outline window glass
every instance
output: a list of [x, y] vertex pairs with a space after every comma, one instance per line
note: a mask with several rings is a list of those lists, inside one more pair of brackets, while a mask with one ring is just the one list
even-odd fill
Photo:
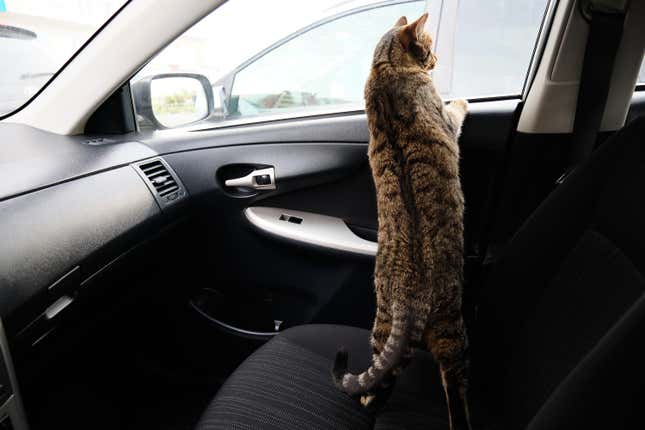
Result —
[[640, 84], [645, 84], [645, 61], [644, 61], [639, 72], [639, 74], [637, 82]]
[[291, 111], [333, 105], [340, 108], [355, 106], [362, 107], [364, 85], [369, 72], [375, 42], [390, 28], [399, 16], [419, 17], [424, 11], [424, 2], [412, 2], [377, 8], [343, 17], [321, 25], [294, 38], [257, 59], [235, 74], [231, 92], [232, 96], [229, 112], [245, 117], [267, 113]]
[[[247, 119], [269, 114], [300, 114], [304, 111], [318, 111], [332, 109], [363, 109], [363, 86], [367, 77], [375, 44], [400, 16], [420, 16], [425, 10], [425, 0], [382, 2], [359, 0], [319, 0], [315, 2], [303, 2], [299, 0], [276, 0], [269, 3], [255, 0], [230, 0], [172, 43], [133, 78], [132, 84], [155, 75], [181, 72], [200, 73], [209, 79], [213, 87], [214, 111], [208, 120], [212, 122], [224, 120]], [[140, 128], [159, 128], [159, 122], [150, 117], [153, 113], [134, 103]], [[240, 28], [240, 17], [244, 17], [244, 29]], [[291, 10], [287, 16], [283, 10]], [[242, 31], [249, 27], [254, 31]], [[232, 34], [236, 40], [231, 43]]]
[[[454, 58], [451, 65], [449, 61], [442, 63], [442, 57], [439, 58], [439, 68], [450, 64], [452, 68], [449, 75], [439, 73], [444, 82], [440, 82], [443, 95], [447, 97], [465, 97], [472, 98], [480, 96], [516, 95], [521, 93], [527, 73], [540, 26], [549, 0], [459, 0], [455, 26], [453, 48]], [[444, 43], [443, 36], [449, 39], [450, 35], [442, 32], [438, 44]]]
[[[415, 0], [318, 0], [313, 2], [298, 0], [229, 0], [167, 47], [132, 79], [133, 89], [146, 92], [150, 89], [136, 83], [171, 73], [190, 73], [203, 75], [211, 84], [212, 110], [205, 121], [214, 124], [224, 121], [253, 121], [276, 115], [286, 117], [333, 111], [347, 111], [364, 108], [363, 91], [376, 43], [402, 14], [414, 20], [426, 10], [430, 11], [429, 30], [435, 37], [439, 68], [432, 72], [440, 92], [447, 98], [462, 97], [471, 98], [505, 95], [520, 95], [548, 0]], [[150, 98], [135, 94], [135, 108], [140, 128], [163, 128], [147, 105], [138, 102]]]
[[0, 116], [10, 113], [20, 107], [42, 88], [61, 67], [104, 22], [115, 13], [126, 0], [0, 0], [0, 66]]

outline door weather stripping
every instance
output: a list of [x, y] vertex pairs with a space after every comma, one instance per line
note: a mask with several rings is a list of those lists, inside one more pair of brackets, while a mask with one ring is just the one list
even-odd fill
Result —
[[375, 256], [377, 251], [377, 243], [360, 238], [350, 230], [343, 220], [339, 218], [306, 212], [267, 207], [249, 207], [243, 212], [250, 223], [261, 231], [275, 237], [287, 239], [299, 243], [332, 250], [368, 256]]

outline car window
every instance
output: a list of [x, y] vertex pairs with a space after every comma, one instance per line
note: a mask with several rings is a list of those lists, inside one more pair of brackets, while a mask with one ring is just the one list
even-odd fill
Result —
[[638, 84], [645, 84], [645, 61], [644, 61], [641, 66], [641, 68], [639, 72], [638, 81], [637, 79]]
[[[500, 0], [492, 1], [470, 0], [459, 0], [458, 5], [454, 22], [450, 22], [450, 13], [445, 14], [441, 25], [449, 28], [441, 33], [438, 42], [438, 49], [451, 53], [454, 57], [446, 59], [445, 54], [439, 57], [438, 71], [441, 93], [446, 97], [462, 97], [471, 98], [521, 94], [538, 34], [546, 9], [548, 0]], [[446, 75], [441, 67], [452, 67]]]
[[20, 107], [36, 94], [99, 27], [124, 4], [126, 0], [83, 0], [50, 2], [39, 0], [0, 0], [0, 58], [12, 61], [3, 61], [0, 70], [0, 117], [11, 113]]
[[229, 113], [243, 117], [288, 111], [296, 111], [333, 105], [339, 108], [362, 108], [364, 82], [369, 73], [374, 45], [384, 32], [391, 27], [399, 16], [418, 17], [424, 12], [424, 2], [411, 2], [375, 8], [336, 19], [299, 35], [250, 63], [234, 75], [230, 98]]
[[[179, 73], [202, 74], [211, 84], [212, 110], [203, 120], [213, 125], [307, 115], [325, 112], [341, 112], [364, 109], [363, 88], [368, 75], [374, 48], [381, 36], [402, 15], [414, 20], [428, 9], [431, 15], [428, 29], [435, 38], [440, 67], [432, 72], [440, 92], [447, 98], [472, 98], [521, 94], [548, 0], [497, 0], [493, 3], [474, 0], [406, 0], [393, 1], [361, 0], [319, 0], [315, 2], [296, 0], [275, 0], [268, 2], [253, 0], [229, 0], [173, 42], [131, 79], [139, 128], [167, 128], [154, 117], [154, 111], [175, 112], [178, 118], [195, 118], [193, 103], [184, 103], [188, 110], [178, 113], [176, 104], [164, 109], [158, 104], [178, 99], [165, 93], [163, 99], [154, 94], [144, 95], [153, 87], [140, 83]], [[202, 96], [177, 87], [178, 94], [190, 94], [191, 100]]]

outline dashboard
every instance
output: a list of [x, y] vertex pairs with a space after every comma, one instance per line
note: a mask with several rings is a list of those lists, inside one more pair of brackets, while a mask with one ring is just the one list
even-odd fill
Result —
[[0, 157], [0, 220], [0, 311], [13, 349], [23, 352], [48, 335], [68, 308], [72, 308], [84, 289], [94, 278], [139, 243], [157, 232], [173, 219], [186, 199], [187, 191], [171, 167], [148, 146], [125, 138], [61, 137], [20, 125], [2, 124], [0, 128], [0, 141], [3, 147]]

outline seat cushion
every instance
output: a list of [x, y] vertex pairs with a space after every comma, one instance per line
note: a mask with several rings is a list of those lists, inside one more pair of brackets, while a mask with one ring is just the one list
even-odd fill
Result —
[[204, 413], [197, 430], [232, 429], [380, 429], [443, 429], [448, 427], [442, 389], [435, 364], [429, 354], [419, 352], [400, 378], [390, 400], [380, 412], [375, 416], [360, 406], [357, 401], [338, 391], [331, 379], [332, 362], [339, 346], [344, 346], [350, 353], [349, 369], [356, 372], [369, 366], [371, 354], [368, 331], [352, 327], [329, 325], [308, 325], [290, 329], [271, 340], [252, 355], [232, 374]]

